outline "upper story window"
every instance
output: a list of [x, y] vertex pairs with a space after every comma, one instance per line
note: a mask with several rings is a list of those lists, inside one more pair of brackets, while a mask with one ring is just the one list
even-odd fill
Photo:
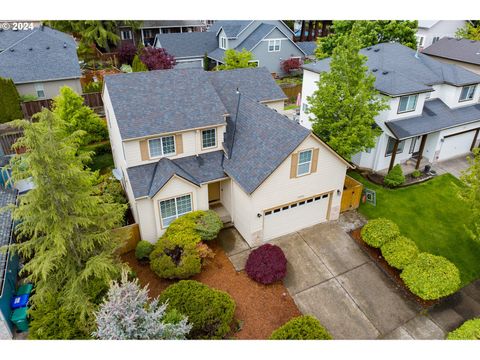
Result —
[[36, 83], [35, 86], [36, 96], [41, 99], [44, 98], [45, 98], [45, 94], [44, 85], [41, 83]]
[[227, 38], [225, 37], [221, 37], [220, 40], [220, 48], [225, 50], [226, 48], [227, 50]]
[[279, 52], [281, 48], [281, 40], [279, 39], [271, 39], [273, 40], [268, 40], [268, 52]]
[[459, 102], [472, 100], [473, 99], [476, 88], [477, 85], [469, 85], [471, 86], [467, 86], [463, 87], [460, 95]]
[[175, 154], [175, 143], [174, 136], [167, 136], [159, 138], [153, 139], [148, 140], [150, 158], [173, 155]]
[[312, 150], [306, 150], [299, 153], [297, 169], [297, 176], [300, 176], [308, 174], [311, 172], [312, 156]]
[[216, 147], [216, 130], [217, 129], [213, 128], [211, 129], [203, 130], [202, 133], [202, 149], [204, 149]]
[[436, 42], [441, 38], [437, 36], [435, 37], [433, 37], [432, 44]]
[[131, 40], [132, 38], [132, 34], [131, 30], [123, 30], [119, 33], [121, 33], [121, 39], [124, 40]]
[[414, 111], [416, 107], [418, 96], [418, 94], [414, 95], [412, 95], [400, 97], [399, 105], [398, 109], [398, 113], [402, 113], [407, 112]]

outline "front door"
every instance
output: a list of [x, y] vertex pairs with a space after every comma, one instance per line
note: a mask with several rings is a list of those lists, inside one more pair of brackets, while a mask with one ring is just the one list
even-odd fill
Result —
[[219, 201], [220, 201], [220, 182], [214, 182], [216, 183], [212, 183], [208, 184], [208, 197], [209, 203], [213, 203]]

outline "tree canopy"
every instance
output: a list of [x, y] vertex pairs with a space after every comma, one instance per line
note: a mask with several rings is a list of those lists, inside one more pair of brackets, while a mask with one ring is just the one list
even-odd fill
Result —
[[375, 77], [367, 71], [365, 64], [367, 58], [358, 52], [361, 46], [361, 42], [355, 31], [352, 33], [341, 37], [338, 44], [333, 51], [330, 63], [330, 71], [322, 73], [317, 83], [318, 87], [312, 96], [308, 97], [309, 107], [306, 113], [311, 114], [313, 132], [344, 157], [349, 160], [355, 153], [374, 147], [376, 138], [380, 133], [375, 122], [375, 116], [388, 107], [385, 100], [381, 98], [374, 87]]
[[480, 23], [479, 25], [477, 21], [476, 26], [475, 24], [467, 23], [465, 27], [458, 29], [455, 35], [456, 35], [457, 38], [462, 38], [472, 40], [480, 41]]
[[469, 169], [462, 174], [461, 179], [464, 185], [463, 187], [459, 188], [459, 195], [467, 204], [471, 210], [472, 220], [471, 224], [467, 226], [467, 230], [472, 239], [476, 241], [480, 244], [480, 148], [473, 149], [474, 157], [469, 159], [470, 163]]
[[23, 115], [20, 104], [21, 100], [17, 90], [11, 78], [10, 79], [0, 78], [0, 123], [5, 123], [17, 119], [22, 119]]
[[256, 67], [256, 63], [249, 62], [253, 60], [253, 54], [245, 49], [243, 49], [240, 52], [233, 49], [229, 49], [225, 51], [224, 60], [224, 64], [217, 66], [217, 70], [229, 70], [241, 68]]
[[411, 21], [407, 20], [403, 21], [393, 20], [334, 20], [331, 29], [331, 33], [326, 37], [321, 37], [317, 39], [317, 47], [315, 54], [318, 60], [332, 55], [334, 49], [342, 40], [344, 36], [350, 34], [355, 26], [356, 32], [361, 48], [374, 45], [378, 43], [396, 41], [415, 50], [417, 45], [416, 34], [418, 21]]
[[149, 46], [144, 48], [140, 53], [139, 57], [142, 63], [145, 64], [148, 70], [157, 70], [172, 69], [176, 63], [174, 56], [169, 54], [164, 48], [156, 48]]

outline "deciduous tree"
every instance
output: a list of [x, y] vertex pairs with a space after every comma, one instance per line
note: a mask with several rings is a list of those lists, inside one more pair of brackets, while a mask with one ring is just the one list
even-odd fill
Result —
[[477, 23], [477, 25], [472, 25], [471, 23], [467, 23], [465, 27], [458, 29], [455, 35], [457, 38], [461, 38], [473, 40], [480, 41], [480, 24]]
[[169, 54], [164, 48], [155, 48], [150, 46], [146, 46], [142, 51], [140, 55], [140, 59], [146, 66], [150, 70], [155, 70], [172, 69], [176, 63], [174, 56]]
[[387, 108], [385, 100], [381, 98], [374, 87], [375, 77], [367, 72], [366, 57], [358, 53], [361, 45], [360, 41], [354, 32], [351, 35], [344, 35], [339, 44], [334, 50], [330, 63], [330, 71], [322, 73], [318, 82], [318, 88], [308, 100], [310, 105], [308, 113], [313, 115], [313, 132], [345, 158], [350, 159], [353, 154], [374, 146], [376, 137], [381, 133], [376, 126], [374, 118], [381, 111]]
[[217, 66], [217, 70], [229, 70], [241, 68], [255, 67], [256, 65], [249, 61], [253, 60], [253, 54], [245, 49], [239, 52], [233, 49], [229, 49], [225, 51], [224, 60], [224, 64]]

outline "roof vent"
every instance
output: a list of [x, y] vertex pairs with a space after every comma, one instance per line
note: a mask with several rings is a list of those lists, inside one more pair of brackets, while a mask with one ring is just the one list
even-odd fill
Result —
[[471, 43], [476, 43], [476, 40], [470, 40]]
[[68, 43], [64, 42], [63, 47], [66, 48], [67, 48], [67, 44]]
[[32, 51], [34, 49], [31, 47], [30, 46], [29, 51]]
[[372, 69], [372, 72], [377, 72], [378, 70], [379, 69], [376, 68]]
[[459, 41], [463, 40], [460, 38], [455, 39], [458, 41]]
[[14, 52], [14, 49], [12, 48], [11, 47], [10, 52]]
[[381, 49], [378, 48], [374, 49], [374, 52], [379, 52], [380, 50]]
[[373, 48], [370, 47], [367, 47], [366, 50], [369, 51]]
[[384, 75], [386, 75], [390, 72], [386, 71], [383, 71], [382, 74]]
[[48, 46], [45, 48], [48, 50], [51, 48]]

